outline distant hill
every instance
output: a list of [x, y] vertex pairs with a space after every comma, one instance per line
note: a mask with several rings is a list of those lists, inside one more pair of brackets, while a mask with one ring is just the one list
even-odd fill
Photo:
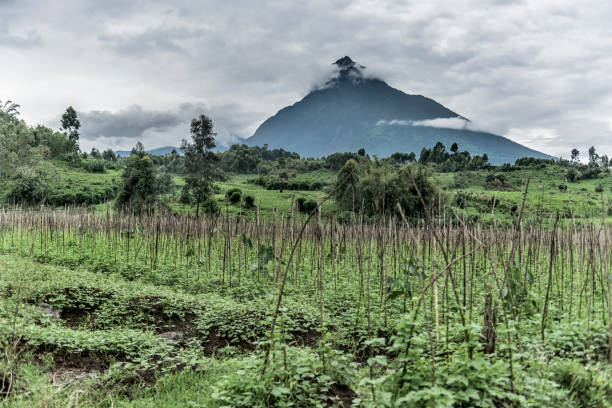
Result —
[[[163, 155], [168, 154], [172, 152], [172, 150], [176, 150], [178, 154], [182, 154], [182, 152], [179, 147], [171, 146], [164, 146], [166, 147], [161, 147], [149, 150], [146, 150], [146, 152], [155, 155]], [[126, 157], [130, 155], [131, 154], [131, 150], [121, 150], [115, 152], [118, 156], [122, 156]]]
[[384, 157], [396, 152], [415, 152], [418, 156], [422, 148], [431, 147], [440, 140], [448, 148], [456, 141], [461, 151], [466, 150], [473, 154], [487, 153], [492, 164], [512, 162], [521, 157], [534, 157], [551, 158], [545, 154], [528, 148], [501, 136], [470, 129], [470, 121], [433, 100], [420, 95], [410, 95], [391, 87], [380, 79], [368, 78], [363, 75], [363, 68], [347, 56], [335, 62], [338, 72], [320, 89], [313, 90], [300, 101], [281, 110], [261, 124], [252, 137], [246, 140], [247, 145], [261, 145], [268, 144], [270, 148], [281, 148], [298, 153], [303, 156], [320, 157], [336, 152], [356, 151], [363, 146], [368, 153]]

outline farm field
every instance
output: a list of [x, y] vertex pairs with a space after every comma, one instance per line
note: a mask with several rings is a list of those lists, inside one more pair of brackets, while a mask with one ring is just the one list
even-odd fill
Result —
[[357, 219], [351, 224], [339, 224], [314, 214], [305, 225], [306, 216], [280, 210], [275, 219], [234, 218], [226, 211], [217, 217], [98, 215], [78, 208], [52, 212], [6, 210], [0, 213], [0, 329], [3, 351], [1, 392], [6, 406], [13, 407], [221, 407], [316, 406], [413, 407], [480, 406], [583, 407], [612, 405], [612, 372], [610, 368], [610, 226], [589, 220], [569, 226], [554, 221], [545, 227], [516, 217], [515, 228], [492, 224], [474, 224], [466, 216], [453, 223], [442, 217], [412, 226], [397, 218], [369, 225]]

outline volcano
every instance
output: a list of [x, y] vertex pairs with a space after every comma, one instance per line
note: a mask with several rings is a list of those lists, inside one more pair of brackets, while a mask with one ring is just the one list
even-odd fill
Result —
[[346, 56], [334, 62], [335, 70], [323, 86], [310, 92], [301, 100], [290, 106], [284, 108], [261, 124], [252, 137], [245, 140], [248, 145], [267, 145], [271, 148], [281, 148], [299, 153], [302, 157], [321, 157], [337, 152], [354, 152], [363, 147], [370, 154], [386, 157], [396, 152], [414, 152], [418, 155], [423, 148], [432, 148], [438, 140], [448, 148], [456, 141], [461, 151], [466, 150], [473, 155], [487, 153], [490, 162], [494, 164], [513, 162], [518, 158], [525, 157], [552, 158], [547, 155], [524, 146], [498, 135], [470, 129], [471, 123], [468, 119], [450, 110], [434, 100], [421, 95], [410, 95], [392, 87], [382, 80], [364, 75], [365, 67]]

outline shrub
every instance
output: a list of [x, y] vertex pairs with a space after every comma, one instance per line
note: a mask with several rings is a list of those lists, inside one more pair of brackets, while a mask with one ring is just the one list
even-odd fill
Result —
[[247, 208], [251, 208], [255, 207], [255, 198], [252, 196], [251, 195], [247, 195], [245, 198], [244, 203], [245, 201], [245, 207]]
[[214, 215], [218, 214], [220, 211], [220, 209], [217, 203], [217, 202], [210, 198], [207, 198], [201, 205], [201, 211], [207, 214]]
[[309, 214], [312, 212], [316, 209], [318, 205], [316, 201], [312, 200], [307, 200], [309, 201], [305, 201], [303, 206], [304, 210], [304, 212]]
[[298, 197], [296, 200], [297, 210], [301, 212], [304, 212], [304, 205], [305, 201], [306, 201], [304, 197]]
[[321, 190], [323, 188], [324, 184], [321, 182], [313, 182], [310, 186], [310, 190], [314, 191], [315, 190]]
[[87, 172], [94, 173], [104, 173], [105, 171], [105, 161], [101, 159], [88, 159], [90, 160], [85, 160], [82, 162], [82, 166]]
[[230, 188], [232, 189], [227, 190], [225, 194], [227, 199], [229, 199], [231, 200], [232, 195], [235, 193], [239, 193], [241, 197], [242, 191], [238, 188]]
[[353, 221], [353, 217], [354, 213], [350, 211], [342, 211], [336, 218], [336, 219], [339, 223], [344, 224], [351, 224]]
[[234, 191], [229, 197], [229, 199], [230, 203], [235, 204], [239, 202], [240, 202], [242, 196], [241, 192], [237, 191]]
[[595, 192], [598, 193], [602, 193], [604, 190], [604, 188], [602, 184], [601, 183], [599, 184], [595, 187]]
[[356, 370], [350, 365], [348, 357], [336, 352], [328, 352], [325, 358], [326, 364], [314, 353], [290, 347], [286, 349], [286, 364], [278, 360], [272, 360], [267, 370], [262, 374], [263, 356], [248, 357], [239, 362], [242, 369], [223, 376], [214, 387], [212, 398], [221, 406], [240, 408], [245, 407], [302, 407], [349, 406], [356, 394], [348, 387]]
[[43, 185], [38, 174], [33, 170], [29, 168], [22, 168], [18, 170], [14, 183], [7, 196], [9, 202], [24, 204], [33, 204], [41, 202], [45, 195]]
[[587, 367], [580, 363], [575, 361], [559, 360], [553, 364], [549, 365], [552, 375], [553, 380], [566, 390], [577, 407], [583, 407], [610, 406], [612, 403], [612, 379], [603, 366], [598, 365]]

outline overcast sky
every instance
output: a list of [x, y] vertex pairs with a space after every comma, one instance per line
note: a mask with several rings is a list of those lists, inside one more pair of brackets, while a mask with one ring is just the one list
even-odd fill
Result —
[[345, 54], [367, 67], [367, 73], [378, 76], [403, 92], [427, 95], [486, 129], [547, 153], [566, 156], [573, 146], [585, 152], [593, 144], [603, 153], [612, 153], [612, 4], [611, 0], [451, 1], [316, 0], [312, 1], [123, 1], [56, 1], [0, 0], [0, 100], [11, 99], [21, 104], [22, 117], [30, 124], [42, 123], [58, 129], [61, 112], [70, 104], [78, 111], [83, 124], [81, 146], [85, 151], [93, 147], [128, 148], [141, 139], [147, 148], [178, 144], [187, 134], [187, 122], [201, 111], [212, 117], [221, 139], [251, 136], [261, 122], [285, 106], [296, 102], [331, 72], [331, 63]]

